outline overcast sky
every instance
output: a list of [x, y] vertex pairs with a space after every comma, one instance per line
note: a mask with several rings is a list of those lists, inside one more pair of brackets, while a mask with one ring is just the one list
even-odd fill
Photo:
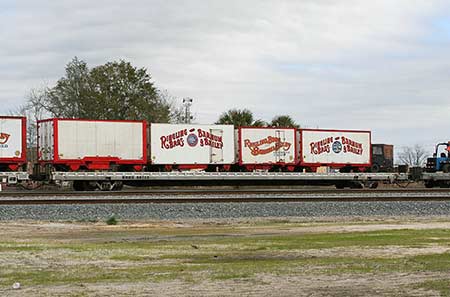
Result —
[[64, 66], [76, 55], [91, 67], [121, 58], [130, 61], [134, 66], [147, 68], [158, 88], [167, 89], [173, 96], [194, 98], [193, 110], [199, 123], [210, 123], [216, 120], [221, 112], [231, 108], [250, 108], [257, 118], [268, 120], [279, 114], [289, 114], [302, 126], [311, 127], [373, 130], [373, 142], [393, 143], [398, 146], [419, 143], [429, 146], [438, 141], [450, 141], [450, 1], [416, 0], [384, 0], [370, 1], [334, 0], [268, 1], [257, 0], [185, 1], [85, 1], [38, 1], [0, 0], [0, 113], [4, 114], [23, 102], [30, 89], [47, 84], [51, 86], [64, 74]]

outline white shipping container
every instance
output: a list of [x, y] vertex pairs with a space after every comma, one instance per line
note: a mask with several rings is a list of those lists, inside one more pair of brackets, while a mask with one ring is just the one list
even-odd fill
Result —
[[209, 125], [187, 124], [156, 124], [152, 123], [150, 126], [150, 160], [152, 164], [163, 165], [167, 164], [190, 165], [199, 164], [197, 165], [220, 164], [233, 164], [235, 160], [234, 155], [234, 125]]
[[0, 162], [7, 160], [12, 161], [20, 159], [21, 162], [25, 161], [26, 139], [26, 125], [25, 118], [19, 117], [10, 117], [6, 116], [4, 117], [0, 117]]
[[146, 162], [146, 123], [141, 121], [108, 121], [86, 120], [58, 119], [51, 119], [38, 122], [39, 138], [39, 159], [45, 161], [82, 160], [86, 158], [101, 158], [118, 159], [120, 164], [121, 161], [133, 161]]
[[371, 166], [371, 135], [370, 131], [327, 130], [300, 129], [301, 152], [302, 156], [301, 165], [318, 165], [325, 164], [328, 166], [343, 166], [348, 165]]
[[296, 133], [296, 129], [290, 128], [239, 128], [237, 131], [237, 136], [239, 140], [236, 146], [240, 164], [296, 164], [297, 159], [296, 150], [297, 152]]

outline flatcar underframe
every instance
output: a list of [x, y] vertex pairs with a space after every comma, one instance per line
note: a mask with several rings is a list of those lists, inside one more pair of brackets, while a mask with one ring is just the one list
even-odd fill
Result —
[[8, 184], [11, 185], [17, 184], [21, 182], [28, 181], [29, 179], [29, 175], [27, 172], [13, 171], [10, 172], [8, 171], [4, 172], [0, 172], [0, 182], [4, 184]]
[[[75, 190], [102, 190], [106, 191], [119, 190], [125, 185], [138, 187], [149, 186], [198, 185], [211, 185], [215, 186], [228, 185], [333, 185], [339, 188], [360, 188], [365, 187], [374, 188], [380, 183], [392, 184], [399, 183], [406, 183], [412, 181], [423, 181], [426, 187], [450, 187], [450, 173], [428, 173], [424, 172], [418, 177], [413, 178], [406, 173], [310, 173], [288, 172], [210, 172], [194, 171], [172, 172], [62, 172], [58, 171], [51, 173], [49, 181], [58, 185], [71, 183]], [[33, 180], [33, 176], [29, 176], [28, 172], [0, 172], [0, 184], [14, 185]]]
[[160, 186], [181, 185], [282, 185], [334, 185], [338, 188], [350, 187], [351, 188], [362, 188], [364, 187], [375, 188], [379, 182], [388, 183], [404, 182], [408, 180], [407, 174], [389, 173], [307, 173], [285, 172], [210, 172], [187, 171], [183, 172], [52, 172], [52, 180], [58, 184], [65, 182], [71, 182], [75, 190], [117, 190], [121, 189], [123, 185], [136, 186], [149, 186], [156, 185]]

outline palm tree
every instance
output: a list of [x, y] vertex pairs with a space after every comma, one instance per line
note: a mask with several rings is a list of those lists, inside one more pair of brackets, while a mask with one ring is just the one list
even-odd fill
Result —
[[290, 116], [286, 115], [281, 115], [279, 116], [275, 116], [272, 120], [270, 124], [270, 126], [275, 127], [294, 128], [298, 128], [300, 127]]
[[268, 123], [262, 120], [258, 119], [258, 120], [253, 121], [252, 125], [249, 126], [256, 127], [267, 127], [268, 125]]
[[233, 125], [237, 127], [248, 126], [262, 127], [267, 126], [267, 123], [261, 120], [254, 120], [253, 114], [250, 110], [246, 109], [231, 109], [221, 114], [218, 120], [215, 124], [229, 124]]

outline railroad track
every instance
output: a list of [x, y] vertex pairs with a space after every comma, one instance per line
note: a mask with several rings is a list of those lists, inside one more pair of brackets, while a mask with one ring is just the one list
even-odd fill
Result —
[[123, 196], [149, 196], [170, 195], [174, 196], [185, 195], [210, 195], [219, 194], [223, 195], [256, 194], [308, 194], [331, 193], [343, 194], [350, 193], [354, 194], [357, 193], [450, 193], [450, 188], [434, 188], [430, 189], [424, 188], [394, 188], [390, 189], [386, 188], [382, 189], [344, 189], [340, 190], [332, 188], [299, 189], [291, 188], [262, 188], [254, 189], [250, 188], [238, 189], [225, 189], [202, 188], [198, 189], [161, 189], [139, 190], [107, 191], [83, 191], [81, 192], [75, 191], [6, 191], [0, 192], [0, 200], [3, 197], [37, 197], [48, 196], [81, 197], [112, 196], [110, 197]]
[[366, 190], [338, 190], [326, 189], [304, 190], [280, 189], [248, 190], [210, 190], [197, 190], [163, 190], [141, 191], [107, 192], [83, 192], [31, 193], [27, 196], [19, 196], [2, 194], [0, 198], [0, 205], [13, 205], [84, 204], [147, 204], [151, 203], [158, 204], [203, 203], [262, 203], [275, 202], [279, 203], [294, 202], [366, 202], [411, 201], [450, 201], [450, 189], [388, 189]]

